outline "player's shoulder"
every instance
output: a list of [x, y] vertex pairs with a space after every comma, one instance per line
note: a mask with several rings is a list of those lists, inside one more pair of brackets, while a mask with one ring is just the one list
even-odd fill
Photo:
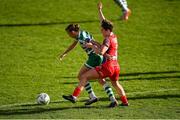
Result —
[[113, 33], [112, 33], [109, 38], [110, 41], [117, 41], [117, 35]]
[[82, 30], [81, 33], [82, 36], [89, 36], [90, 34], [88, 31]]
[[112, 38], [117, 38], [117, 35], [112, 32], [110, 36]]
[[84, 30], [81, 30], [79, 36], [79, 38], [83, 40], [88, 39], [86, 38], [92, 39], [93, 37], [90, 33]]

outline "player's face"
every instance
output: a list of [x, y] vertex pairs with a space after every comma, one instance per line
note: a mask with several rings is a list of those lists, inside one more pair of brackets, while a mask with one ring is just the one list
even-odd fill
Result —
[[101, 32], [104, 37], [106, 37], [106, 33], [105, 29], [101, 27]]
[[76, 38], [76, 34], [73, 30], [72, 32], [67, 32], [70, 37], [72, 38]]
[[106, 37], [109, 36], [109, 30], [105, 30], [104, 28], [101, 28], [101, 32], [105, 38]]

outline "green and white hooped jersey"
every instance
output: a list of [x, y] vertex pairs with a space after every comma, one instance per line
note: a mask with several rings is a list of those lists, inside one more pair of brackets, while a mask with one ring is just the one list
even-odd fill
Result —
[[93, 39], [92, 35], [85, 31], [81, 31], [83, 30], [79, 31], [79, 34], [77, 38], [75, 39], [81, 44], [79, 45], [83, 48], [81, 49], [85, 49], [84, 50], [88, 55], [94, 52], [93, 51], [91, 48], [88, 48], [84, 46], [86, 42], [88, 42], [92, 40]]

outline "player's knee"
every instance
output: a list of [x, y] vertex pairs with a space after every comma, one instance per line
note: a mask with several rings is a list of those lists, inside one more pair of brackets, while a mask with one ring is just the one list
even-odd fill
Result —
[[98, 83], [99, 82], [102, 86], [103, 85], [107, 82], [103, 79], [99, 79]]
[[87, 76], [85, 75], [81, 75], [81, 77], [80, 75], [78, 79], [81, 81], [82, 80], [87, 80]]
[[111, 81], [113, 87], [116, 87], [114, 88], [118, 87], [118, 85], [117, 81]]
[[85, 87], [83, 86], [85, 86], [87, 82], [83, 81], [80, 81], [78, 85], [78, 87], [83, 88]]

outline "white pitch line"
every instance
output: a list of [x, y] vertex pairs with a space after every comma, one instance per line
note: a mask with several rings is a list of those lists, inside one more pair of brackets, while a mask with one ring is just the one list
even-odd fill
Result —
[[[162, 92], [173, 91], [180, 91], [180, 89], [160, 89], [162, 90], [151, 91], [137, 92], [132, 92], [126, 93], [127, 95], [140, 94], [154, 93]], [[26, 103], [19, 103], [13, 104], [1, 105], [0, 108], [10, 107], [13, 106], [17, 106], [30, 105], [36, 104], [36, 102], [28, 102]], [[59, 100], [56, 102], [62, 102], [67, 100]], [[80, 97], [80, 99], [85, 99], [88, 97]], [[54, 100], [53, 102], [55, 102]]]

